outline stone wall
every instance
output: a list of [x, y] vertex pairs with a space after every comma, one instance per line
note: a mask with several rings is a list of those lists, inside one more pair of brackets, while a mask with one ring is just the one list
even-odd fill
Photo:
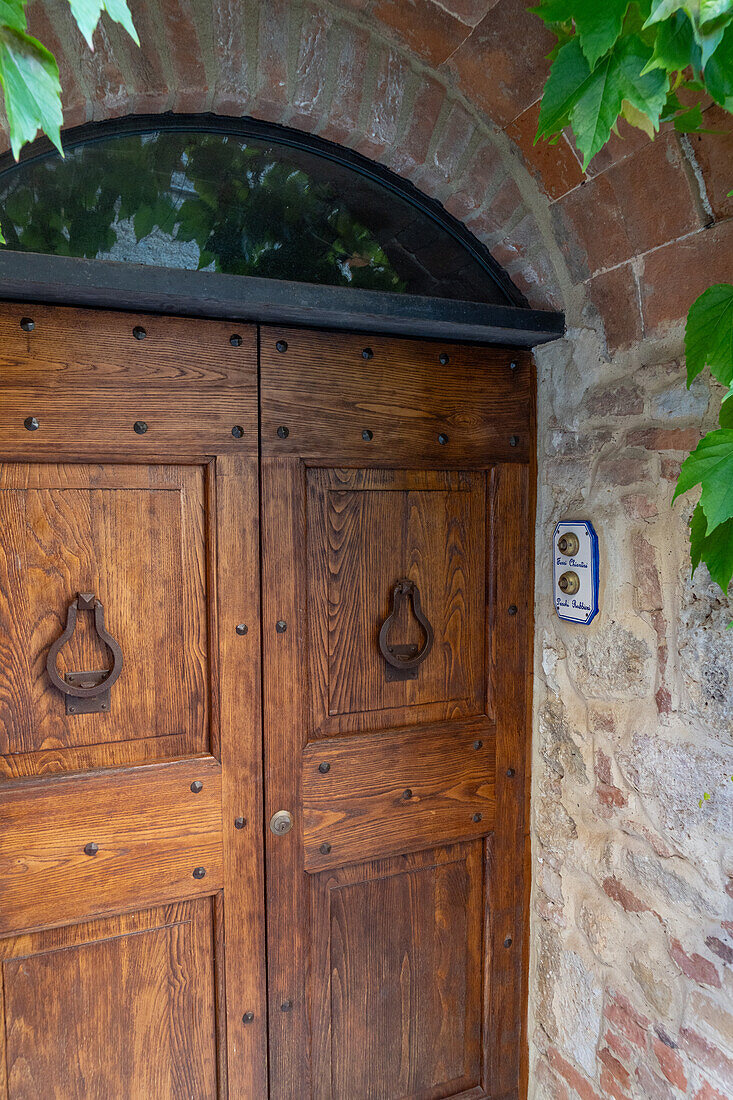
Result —
[[[686, 527], [692, 501], [670, 504], [681, 457], [698, 438], [702, 422], [712, 427], [718, 399], [701, 379], [686, 391], [680, 330], [664, 340], [644, 343], [608, 358], [588, 329], [540, 351], [540, 478], [537, 557], [536, 713], [533, 798], [532, 1024], [534, 1097], [563, 1100], [567, 1097], [723, 1100], [733, 1094], [733, 635], [725, 629], [733, 611], [701, 568], [691, 582]], [[558, 518], [591, 518], [600, 536], [601, 612], [589, 628], [560, 623], [552, 610], [550, 534]]]
[[[733, 610], [700, 572], [690, 582], [686, 526], [691, 500], [669, 506], [680, 459], [715, 418], [716, 402], [702, 382], [685, 391], [681, 320], [694, 297], [713, 281], [733, 280], [733, 124], [713, 105], [704, 114], [711, 133], [688, 139], [667, 131], [653, 143], [625, 126], [584, 175], [571, 141], [533, 145], [551, 38], [521, 0], [132, 0], [144, 48], [137, 52], [117, 28], [105, 23], [90, 54], [72, 25], [65, 0], [31, 3], [31, 27], [60, 55], [68, 126], [92, 119], [165, 110], [250, 115], [313, 131], [384, 163], [439, 200], [489, 246], [533, 304], [566, 309], [568, 338], [538, 352], [540, 413], [534, 759], [530, 1094], [533, 1100], [720, 1099], [733, 1096], [733, 633], [724, 630]], [[562, 625], [551, 610], [549, 534], [558, 518], [591, 518], [601, 536], [602, 612], [589, 628]]]

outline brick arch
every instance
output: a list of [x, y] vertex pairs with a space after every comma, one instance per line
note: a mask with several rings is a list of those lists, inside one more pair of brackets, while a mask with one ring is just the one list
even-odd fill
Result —
[[[326, 0], [318, 5], [301, 0], [134, 0], [131, 5], [143, 45], [139, 51], [118, 27], [106, 21], [96, 33], [94, 53], [82, 42], [65, 5], [37, 0], [29, 9], [30, 27], [58, 56], [65, 93], [65, 126], [126, 115], [169, 111], [251, 116], [313, 132], [353, 148], [398, 172], [443, 204], [485, 243], [535, 307], [564, 306], [573, 325], [600, 313], [611, 346], [627, 343], [682, 317], [692, 297], [716, 277], [725, 278], [733, 241], [725, 167], [733, 150], [733, 137], [687, 141], [670, 131], [653, 143], [631, 129], [603, 151], [585, 175], [571, 143], [564, 136], [556, 146], [533, 145], [539, 98], [548, 69], [547, 54], [553, 39], [521, 0]], [[722, 122], [711, 107], [711, 123]]]

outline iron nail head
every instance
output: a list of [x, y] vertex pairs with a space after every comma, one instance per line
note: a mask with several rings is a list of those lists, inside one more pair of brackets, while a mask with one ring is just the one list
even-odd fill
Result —
[[483, 741], [481, 740], [477, 740], [473, 742], [473, 746], [474, 750], [478, 750], [482, 748], [483, 746]]
[[410, 800], [412, 797], [413, 793], [411, 789], [405, 789], [403, 792], [403, 796], [402, 796], [405, 801]]
[[279, 620], [276, 624], [276, 632], [282, 634], [287, 630], [287, 624], [284, 620]]
[[194, 793], [200, 793], [203, 788], [203, 782], [199, 780], [194, 780], [190, 786], [190, 790]]
[[135, 433], [139, 435], [144, 435], [148, 430], [148, 424], [144, 421], [136, 421], [133, 426]]
[[236, 634], [240, 636], [245, 636], [248, 632], [248, 626], [243, 623], [239, 623], [235, 628]]
[[328, 762], [324, 761], [319, 764], [318, 769], [319, 773], [323, 774], [327, 774], [330, 770], [331, 765]]
[[330, 843], [326, 842], [321, 844], [319, 850], [321, 854], [326, 855], [330, 853], [332, 849]]
[[244, 828], [246, 824], [246, 820], [243, 816], [239, 816], [234, 819], [234, 825], [236, 829], [240, 830]]
[[288, 345], [287, 341], [283, 340], [277, 340], [276, 343], [276, 349], [280, 354], [285, 353], [288, 349]]
[[480, 813], [474, 813], [472, 817], [472, 819], [474, 823], [478, 823], [482, 821], [482, 814]]
[[142, 326], [135, 326], [132, 331], [133, 335], [136, 340], [140, 341], [145, 339], [147, 335], [146, 329]]
[[437, 438], [439, 445], [445, 445], [449, 442], [449, 437], [444, 433], [440, 433]]
[[515, 775], [515, 769], [510, 767], [506, 771], [506, 776], [510, 778], [514, 777]]
[[513, 942], [512, 937], [506, 937], [504, 940], [504, 947], [508, 949], [510, 946], [511, 948], [512, 942]]
[[442, 366], [448, 365], [449, 361], [449, 355], [446, 353], [441, 353], [439, 357], [439, 361]]
[[20, 322], [21, 329], [25, 332], [32, 332], [35, 327], [35, 323], [33, 319], [29, 317], [23, 317]]
[[38, 419], [34, 416], [28, 416], [24, 421], [24, 427], [29, 431], [36, 431], [40, 427]]
[[373, 438], [373, 432], [367, 428], [362, 431], [362, 439], [365, 441], [371, 441]]
[[243, 1014], [242, 1019], [243, 1023], [248, 1024], [252, 1023], [254, 1020], [254, 1012], [248, 1011]]
[[373, 357], [374, 353], [371, 347], [364, 347], [361, 354], [364, 360], [369, 360]]
[[242, 338], [240, 334], [235, 333], [230, 336], [229, 341], [231, 346], [236, 347], [240, 347], [242, 344]]
[[507, 610], [510, 616], [515, 616], [518, 612], [518, 608], [516, 604], [510, 604]]
[[515, 435], [511, 435], [509, 439], [509, 443], [511, 447], [516, 447], [519, 443], [519, 436]]
[[277, 428], [277, 433], [278, 438], [282, 439], [286, 439], [289, 435], [289, 430], [286, 426], [282, 425]]
[[205, 878], [206, 871], [203, 866], [198, 866], [194, 868], [192, 873], [194, 878], [198, 880]]
[[93, 856], [97, 854], [99, 848], [97, 844], [93, 842], [90, 842], [84, 846], [84, 853], [89, 856]]
[[293, 1006], [293, 1002], [290, 1000], [286, 1000], [282, 1002], [280, 1007], [282, 1012], [287, 1012], [291, 1010]]
[[234, 425], [231, 430], [231, 433], [234, 438], [241, 439], [244, 435], [244, 428], [240, 425]]

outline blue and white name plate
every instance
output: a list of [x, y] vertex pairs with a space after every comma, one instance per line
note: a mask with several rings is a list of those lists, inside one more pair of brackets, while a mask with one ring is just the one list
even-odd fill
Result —
[[555, 608], [559, 617], [565, 621], [588, 625], [598, 613], [599, 581], [599, 547], [597, 535], [590, 521], [558, 522], [553, 535], [553, 589]]

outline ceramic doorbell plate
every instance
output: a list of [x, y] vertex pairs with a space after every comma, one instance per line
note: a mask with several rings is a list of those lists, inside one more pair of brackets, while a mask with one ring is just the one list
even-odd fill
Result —
[[599, 577], [599, 559], [598, 538], [592, 524], [587, 521], [557, 523], [553, 537], [553, 587], [555, 608], [559, 617], [565, 621], [588, 625], [598, 613]]

